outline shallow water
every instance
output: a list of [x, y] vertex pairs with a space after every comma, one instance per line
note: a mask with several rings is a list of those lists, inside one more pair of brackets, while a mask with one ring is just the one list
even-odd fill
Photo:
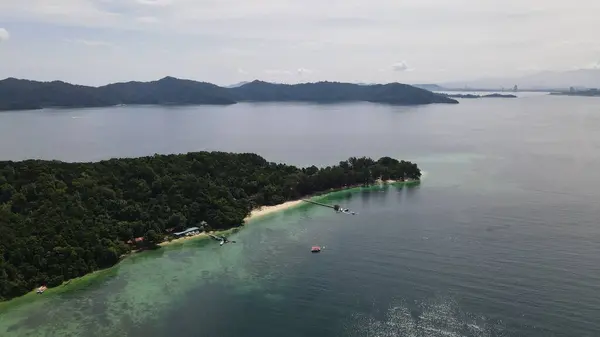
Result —
[[[332, 164], [351, 155], [390, 156], [416, 161], [427, 174], [420, 185], [337, 193], [328, 199], [358, 212], [357, 216], [338, 215], [318, 206], [308, 206], [256, 221], [232, 236], [238, 243], [221, 247], [210, 241], [191, 241], [127, 259], [114, 269], [73, 290], [40, 296], [0, 309], [0, 336], [309, 336], [596, 336], [600, 328], [596, 313], [600, 303], [600, 232], [597, 221], [600, 181], [595, 178], [600, 162], [597, 151], [600, 147], [598, 100], [587, 98], [532, 96], [509, 100], [466, 100], [457, 106], [393, 107], [366, 104], [338, 105], [267, 104], [164, 109], [151, 107], [46, 111], [0, 114], [0, 134], [0, 158], [34, 157], [89, 160], [106, 157], [210, 149], [258, 152], [269, 159], [300, 164]], [[320, 255], [308, 252], [312, 244], [326, 247]], [[19, 145], [5, 146], [10, 138]]]

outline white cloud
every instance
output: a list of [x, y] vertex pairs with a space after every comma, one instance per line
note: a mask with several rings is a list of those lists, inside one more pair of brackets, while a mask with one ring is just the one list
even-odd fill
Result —
[[303, 68], [298, 68], [296, 72], [297, 72], [297, 74], [301, 76], [305, 74], [309, 74], [314, 72], [313, 71], [309, 69]]
[[598, 61], [596, 62], [591, 64], [586, 67], [588, 69], [600, 69], [600, 61]]
[[392, 65], [391, 67], [393, 71], [398, 72], [402, 72], [409, 71], [411, 70], [406, 63], [407, 62], [401, 61], [403, 62], [398, 62]]
[[8, 40], [10, 37], [10, 35], [8, 31], [4, 28], [0, 28], [0, 42]]
[[237, 71], [239, 74], [247, 74], [249, 73], [245, 70], [241, 68], [238, 68]]

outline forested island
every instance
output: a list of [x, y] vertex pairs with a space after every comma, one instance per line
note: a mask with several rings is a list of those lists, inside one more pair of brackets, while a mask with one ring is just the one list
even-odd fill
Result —
[[243, 225], [245, 217], [256, 207], [279, 204], [321, 192], [351, 186], [372, 184], [378, 179], [389, 180], [420, 180], [421, 172], [415, 163], [384, 157], [376, 161], [369, 158], [351, 158], [336, 165], [320, 168], [313, 166], [303, 168], [270, 162], [255, 154], [238, 154], [219, 152], [199, 152], [177, 155], [157, 155], [139, 158], [109, 160], [91, 163], [68, 163], [57, 161], [30, 160], [18, 162], [0, 161], [0, 301], [25, 294], [40, 285], [57, 286], [68, 280], [116, 264], [122, 255], [127, 254], [136, 247], [127, 243], [137, 237], [144, 237], [144, 245], [155, 246], [171, 231], [176, 231], [205, 222], [213, 229], [226, 229]]
[[412, 105], [438, 103], [459, 103], [455, 100], [429, 91], [404, 84], [395, 83], [365, 86], [355, 84], [332, 82], [321, 82], [289, 85], [255, 81], [232, 88], [222, 87], [209, 83], [166, 77], [157, 81], [117, 83], [98, 87], [75, 85], [60, 81], [42, 82], [8, 78], [0, 81], [0, 110], [27, 110], [57, 107], [69, 108], [102, 107], [121, 105], [199, 105], [203, 104], [220, 105], [234, 104], [240, 102], [300, 102], [329, 103], [362, 101], [367, 102], [404, 105]]

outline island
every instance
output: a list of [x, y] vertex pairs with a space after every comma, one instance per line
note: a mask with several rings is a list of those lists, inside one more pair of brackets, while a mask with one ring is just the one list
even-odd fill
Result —
[[491, 94], [482, 95], [470, 94], [442, 94], [447, 97], [456, 98], [473, 99], [480, 98], [517, 98], [517, 96], [512, 94], [504, 94], [495, 93]]
[[0, 283], [0, 300], [7, 300], [27, 293], [40, 286], [55, 287], [71, 279], [115, 265], [124, 256], [135, 250], [155, 248], [169, 237], [193, 234], [210, 230], [224, 230], [243, 226], [248, 215], [262, 207], [268, 208], [323, 192], [355, 186], [370, 185], [380, 181], [419, 181], [421, 173], [416, 164], [387, 157], [377, 160], [353, 157], [332, 166], [322, 167], [302, 167], [270, 162], [258, 155], [249, 153], [196, 152], [184, 154], [115, 159], [89, 163], [71, 163], [56, 161], [31, 160], [16, 162], [8, 161], [0, 162]]
[[290, 85], [269, 83], [257, 80], [232, 87], [222, 87], [209, 83], [166, 77], [157, 81], [117, 83], [98, 87], [75, 85], [60, 81], [42, 82], [8, 78], [0, 81], [0, 110], [29, 110], [58, 107], [67, 108], [102, 107], [125, 105], [228, 105], [240, 102], [307, 102], [316, 103], [365, 102], [399, 105], [414, 105], [438, 103], [448, 103], [455, 104], [459, 102], [448, 97], [405, 84], [395, 83], [380, 85], [362, 85], [346, 83], [330, 82], [307, 83]]
[[567, 91], [551, 92], [550, 95], [569, 96], [575, 96], [596, 97], [600, 97], [600, 90], [595, 88], [594, 89], [578, 90], [572, 89], [569, 91]]

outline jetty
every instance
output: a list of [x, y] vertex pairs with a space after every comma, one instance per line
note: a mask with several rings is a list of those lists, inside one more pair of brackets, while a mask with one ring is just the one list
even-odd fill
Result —
[[306, 202], [320, 206], [330, 208], [337, 212], [340, 212], [346, 214], [356, 215], [358, 213], [343, 208], [339, 205], [330, 205], [322, 203], [307, 199], [302, 199], [302, 201]]
[[339, 205], [330, 205], [322, 203], [307, 199], [302, 199], [302, 201], [317, 205], [325, 207], [331, 208], [337, 211], [338, 209], [339, 211], [340, 207]]

